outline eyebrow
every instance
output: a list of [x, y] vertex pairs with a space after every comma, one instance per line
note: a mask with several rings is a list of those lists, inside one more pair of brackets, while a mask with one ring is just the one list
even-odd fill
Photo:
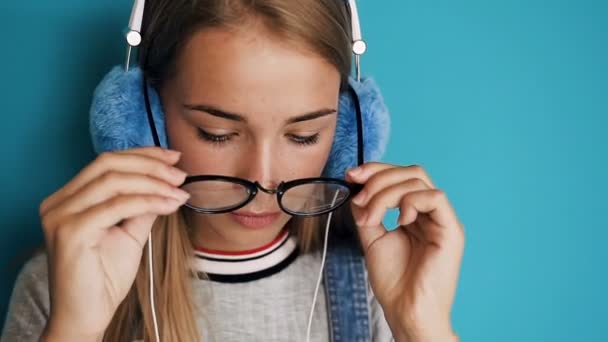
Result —
[[[231, 113], [213, 106], [196, 104], [197, 105], [189, 104], [183, 104], [183, 107], [189, 110], [199, 111], [214, 116], [234, 121], [240, 122], [247, 123], [247, 119], [242, 115], [234, 113]], [[316, 119], [325, 116], [333, 114], [337, 112], [335, 109], [328, 108], [324, 108], [315, 111], [303, 114], [298, 116], [292, 117], [286, 120], [286, 124], [290, 124], [305, 121]]]

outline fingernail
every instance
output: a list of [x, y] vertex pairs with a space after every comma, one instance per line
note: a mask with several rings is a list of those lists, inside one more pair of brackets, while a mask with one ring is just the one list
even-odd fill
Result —
[[187, 201], [189, 199], [190, 195], [189, 193], [183, 190], [179, 189], [175, 189], [173, 192], [176, 198], [177, 199], [183, 202]]
[[174, 206], [180, 206], [184, 204], [184, 201], [179, 200], [174, 198], [167, 198], [166, 200], [169, 205]]
[[177, 157], [181, 155], [181, 152], [179, 151], [168, 149], [166, 149], [165, 152], [171, 157]]
[[173, 167], [171, 167], [170, 170], [171, 174], [176, 177], [180, 177], [184, 178], [188, 175], [185, 172], [177, 168]]
[[363, 170], [359, 167], [355, 167], [347, 171], [349, 175], [354, 176], [355, 176], [359, 175], [362, 171]]
[[361, 216], [356, 220], [357, 225], [359, 226], [363, 226], [366, 222], [368, 215], [368, 213], [367, 212], [363, 212]]
[[401, 213], [400, 213], [397, 218], [396, 223], [397, 226], [402, 226], [403, 224], [403, 218]]
[[359, 206], [363, 203], [367, 195], [366, 194], [365, 190], [361, 190], [352, 200], [352, 202]]

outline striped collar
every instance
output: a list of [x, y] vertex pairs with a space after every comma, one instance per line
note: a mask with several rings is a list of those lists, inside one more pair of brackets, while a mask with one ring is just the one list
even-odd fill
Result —
[[204, 273], [212, 281], [232, 283], [246, 282], [255, 280], [270, 276], [279, 272], [284, 269], [295, 260], [299, 252], [296, 238], [286, 229], [267, 245], [254, 249], [245, 251], [231, 252], [212, 250], [200, 248], [195, 248], [194, 253], [195, 254], [193, 266], [195, 271], [199, 273]]

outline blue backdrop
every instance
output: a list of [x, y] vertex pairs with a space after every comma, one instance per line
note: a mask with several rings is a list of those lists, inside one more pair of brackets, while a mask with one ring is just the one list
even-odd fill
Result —
[[[608, 136], [603, 132], [608, 126], [608, 2], [599, 0], [385, 1], [360, 0], [360, 12], [369, 50], [363, 61], [364, 73], [373, 75], [382, 88], [393, 117], [393, 133], [385, 161], [400, 164], [422, 164], [440, 187], [446, 190], [466, 227], [467, 245], [453, 317], [454, 326], [464, 341], [606, 341], [605, 328], [608, 323], [608, 275], [604, 264], [608, 259], [608, 226], [602, 214], [607, 212]], [[0, 57], [0, 98], [6, 130], [0, 135], [2, 188], [0, 255], [2, 274], [0, 286], [0, 319], [3, 319], [22, 253], [43, 243], [37, 208], [41, 200], [66, 182], [94, 157], [88, 135], [87, 116], [92, 89], [110, 67], [123, 61], [124, 45], [121, 34], [130, 13], [131, 1], [74, 0], [29, 2], [6, 0], [0, 1], [0, 31], [2, 46]]]

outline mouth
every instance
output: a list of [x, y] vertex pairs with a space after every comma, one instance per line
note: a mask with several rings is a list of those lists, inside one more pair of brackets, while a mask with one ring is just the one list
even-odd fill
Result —
[[270, 225], [276, 221], [280, 216], [280, 212], [265, 212], [259, 213], [247, 212], [244, 211], [240, 212], [234, 212], [230, 213], [230, 217], [236, 222], [242, 226], [254, 229], [258, 229], [266, 227]]

